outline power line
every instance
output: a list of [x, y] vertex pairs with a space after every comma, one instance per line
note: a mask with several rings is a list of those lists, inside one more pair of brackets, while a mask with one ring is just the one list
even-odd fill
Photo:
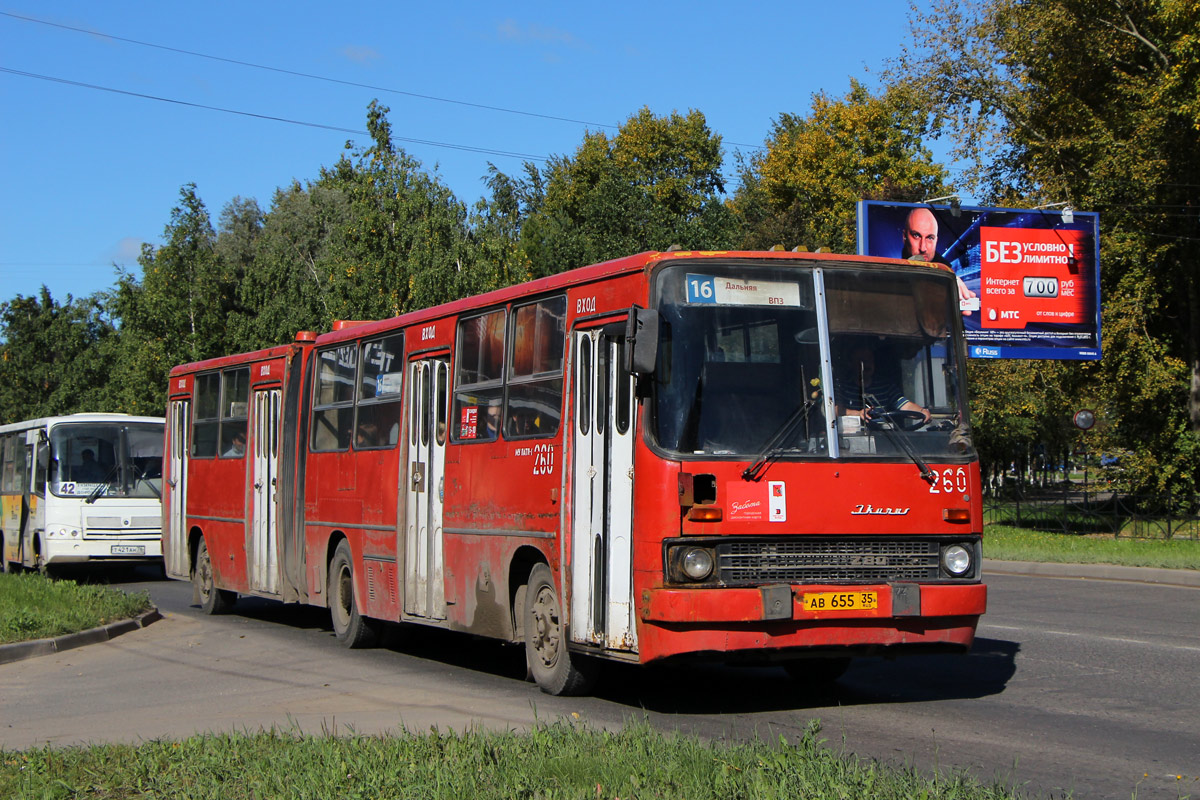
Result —
[[[388, 87], [378, 86], [292, 70], [178, 48], [114, 35], [4, 11], [0, 11], [1, 16], [93, 36], [101, 36], [112, 40], [229, 64], [272, 72], [285, 75], [420, 99], [497, 112], [613, 130], [618, 130], [621, 126], [472, 102], [430, 95]], [[727, 142], [732, 146], [765, 151], [765, 146], [735, 142]]]
[[[367, 131], [226, 108], [135, 92], [33, 73], [0, 66], [0, 72], [83, 88], [218, 112], [350, 134], [358, 136], [370, 136]], [[488, 148], [407, 137], [393, 136], [393, 140], [413, 144], [424, 145], [497, 156], [542, 161], [546, 161], [548, 157], [544, 156]]]
[[611, 129], [616, 129], [620, 126], [540, 113], [482, 104], [345, 80], [208, 54], [114, 35], [7, 12], [0, 12], [1, 15], [20, 20], [85, 34], [105, 37], [113, 40], [190, 56], [297, 77], [411, 97], [432, 101], [530, 117]]

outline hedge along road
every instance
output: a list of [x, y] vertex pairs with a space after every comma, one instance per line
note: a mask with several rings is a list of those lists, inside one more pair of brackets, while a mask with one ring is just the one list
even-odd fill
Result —
[[1085, 796], [1174, 797], [1200, 793], [1200, 706], [1193, 686], [1200, 652], [1200, 589], [1125, 581], [991, 574], [989, 609], [971, 656], [861, 660], [829, 691], [798, 686], [778, 668], [737, 669], [716, 665], [654, 669], [613, 667], [593, 698], [552, 698], [521, 680], [520, 650], [426, 629], [397, 636], [383, 649], [345, 652], [332, 638], [326, 612], [245, 598], [230, 617], [205, 617], [192, 605], [190, 585], [156, 580], [127, 586], [148, 589], [165, 618], [142, 630], [80, 649], [0, 666], [0, 747], [21, 748], [49, 742], [59, 744], [185, 737], [196, 732], [267, 727], [364, 732], [465, 728], [519, 729], [575, 712], [597, 727], [615, 727], [631, 717], [710, 738], [799, 737], [811, 718], [821, 718], [830, 747], [920, 768], [966, 769], [980, 779], [1020, 784], [1038, 793], [1069, 789]]

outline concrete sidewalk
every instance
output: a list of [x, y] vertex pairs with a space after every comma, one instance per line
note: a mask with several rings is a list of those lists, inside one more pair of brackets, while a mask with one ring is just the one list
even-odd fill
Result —
[[1200, 570], [1148, 568], [1100, 564], [1083, 564], [1044, 562], [1000, 561], [985, 558], [983, 562], [983, 575], [985, 583], [989, 574], [1020, 575], [1046, 577], [1123, 581], [1200, 588]]

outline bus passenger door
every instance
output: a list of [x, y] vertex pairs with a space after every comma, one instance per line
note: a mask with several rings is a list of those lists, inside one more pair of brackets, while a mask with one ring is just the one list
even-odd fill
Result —
[[253, 402], [253, 417], [251, 421], [251, 439], [253, 446], [251, 545], [250, 560], [252, 589], [273, 594], [278, 593], [278, 552], [276, 498], [277, 488], [281, 393], [279, 389], [255, 391]]
[[635, 411], [632, 380], [622, 367], [625, 338], [614, 329], [577, 331], [574, 338], [572, 435], [573, 441], [571, 591], [571, 636], [574, 641], [597, 643], [612, 649], [635, 650], [637, 645], [632, 603], [632, 502]]
[[448, 407], [449, 373], [448, 359], [436, 358], [410, 362], [406, 398], [405, 425], [407, 432], [407, 459], [403, 478], [406, 482], [405, 587], [405, 614], [440, 620], [445, 618], [445, 600], [442, 531], [444, 487], [443, 482]]
[[164, 507], [164, 566], [169, 577], [189, 578], [189, 565], [186, 523], [186, 493], [189, 438], [190, 401], [186, 400], [177, 400], [169, 402], [167, 422], [167, 478], [163, 485], [166, 496]]

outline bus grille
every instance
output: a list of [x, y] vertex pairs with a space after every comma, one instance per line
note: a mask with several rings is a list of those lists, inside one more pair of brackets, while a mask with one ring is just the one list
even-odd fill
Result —
[[134, 516], [128, 519], [128, 526], [123, 518], [114, 516], [92, 516], [85, 519], [85, 536], [109, 536], [122, 537], [132, 535], [159, 535], [161, 527], [161, 516]]
[[775, 582], [797, 583], [810, 582], [832, 582], [930, 581], [939, 579], [939, 547], [936, 541], [905, 539], [884, 539], [863, 536], [850, 539], [739, 540], [718, 545], [718, 580], [727, 584]]

